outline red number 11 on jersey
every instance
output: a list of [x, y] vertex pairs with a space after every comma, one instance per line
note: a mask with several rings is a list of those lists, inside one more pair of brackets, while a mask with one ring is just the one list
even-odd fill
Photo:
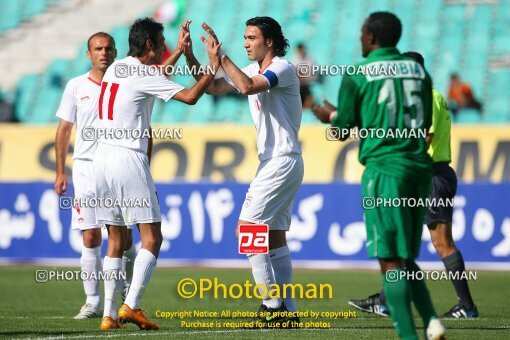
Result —
[[[108, 120], [113, 120], [113, 111], [115, 98], [119, 87], [119, 84], [115, 83], [111, 83], [110, 90], [110, 94], [108, 102]], [[102, 82], [101, 89], [101, 91], [99, 99], [99, 119], [103, 119], [103, 103], [104, 95], [109, 84], [108, 82]]]

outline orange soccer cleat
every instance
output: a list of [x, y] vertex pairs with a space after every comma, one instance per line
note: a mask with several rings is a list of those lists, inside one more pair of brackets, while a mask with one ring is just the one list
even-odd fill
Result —
[[119, 322], [123, 323], [132, 323], [138, 326], [142, 330], [159, 330], [159, 326], [156, 324], [148, 320], [144, 315], [142, 309], [137, 309], [133, 310], [124, 303], [118, 311], [118, 318]]
[[122, 327], [118, 320], [115, 320], [110, 317], [103, 317], [102, 320], [100, 327], [101, 330], [106, 330], [123, 328]]

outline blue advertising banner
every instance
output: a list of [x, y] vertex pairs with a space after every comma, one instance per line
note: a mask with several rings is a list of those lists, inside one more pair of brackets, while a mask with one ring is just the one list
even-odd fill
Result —
[[[237, 241], [234, 231], [248, 185], [236, 183], [213, 184], [203, 183], [184, 183], [180, 184], [158, 184], [157, 188], [162, 215], [162, 232], [164, 239], [159, 259], [191, 261], [216, 260], [242, 260], [246, 257], [237, 253]], [[303, 184], [296, 197], [288, 240], [293, 260], [322, 261], [368, 261], [364, 244], [366, 235], [363, 219], [360, 185], [334, 183], [330, 184]], [[71, 210], [61, 209], [52, 184], [45, 182], [27, 183], [0, 183], [0, 259], [4, 261], [35, 261], [43, 259], [77, 259], [80, 255], [82, 242], [80, 232], [70, 230]], [[454, 204], [453, 236], [466, 261], [502, 265], [510, 261], [510, 183], [495, 184], [494, 183], [460, 184]], [[440, 261], [431, 243], [429, 232], [424, 228], [420, 261]], [[139, 240], [138, 232], [134, 231], [135, 241]]]

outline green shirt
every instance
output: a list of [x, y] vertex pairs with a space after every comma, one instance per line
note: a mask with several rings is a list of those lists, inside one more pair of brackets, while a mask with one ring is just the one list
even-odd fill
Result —
[[433, 89], [433, 97], [432, 124], [429, 133], [434, 133], [428, 152], [434, 163], [441, 162], [451, 163], [450, 131], [451, 129], [451, 123], [450, 114], [445, 100], [441, 94], [435, 89]]
[[360, 141], [359, 152], [359, 161], [367, 167], [387, 175], [407, 179], [422, 179], [427, 182], [432, 174], [431, 161], [428, 155], [424, 135], [426, 130], [430, 127], [432, 119], [432, 83], [430, 77], [420, 64], [409, 58], [402, 56], [397, 48], [380, 48], [371, 52], [366, 60], [356, 65], [358, 71], [361, 65], [366, 70], [352, 75], [344, 75], [338, 97], [337, 115], [331, 125], [341, 128], [381, 129], [385, 131], [407, 130], [416, 129], [415, 134], [421, 138], [382, 138], [370, 135]]

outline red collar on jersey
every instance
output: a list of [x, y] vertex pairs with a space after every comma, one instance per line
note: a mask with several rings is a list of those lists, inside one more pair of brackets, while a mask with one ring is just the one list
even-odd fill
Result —
[[259, 72], [257, 73], [262, 74], [263, 72], [264, 71], [271, 65], [273, 61], [271, 61], [263, 70], [259, 70]]
[[89, 77], [87, 78], [94, 83], [99, 86], [101, 85], [101, 83], [96, 81]]

